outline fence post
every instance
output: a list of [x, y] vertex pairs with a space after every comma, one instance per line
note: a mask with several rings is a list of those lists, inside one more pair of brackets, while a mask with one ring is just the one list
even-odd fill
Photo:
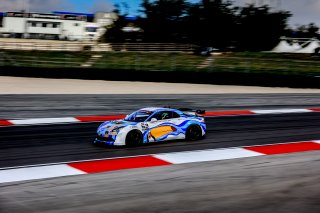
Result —
[[5, 56], [3, 52], [0, 52], [0, 58], [1, 56], [0, 62], [0, 66], [4, 66], [4, 60]]
[[140, 53], [136, 52], [135, 63], [135, 70], [138, 70], [139, 72], [140, 68], [140, 59], [139, 54]]
[[177, 64], [176, 59], [176, 53], [172, 53], [171, 56], [173, 57], [170, 57], [171, 61], [170, 71], [176, 71], [176, 62]]

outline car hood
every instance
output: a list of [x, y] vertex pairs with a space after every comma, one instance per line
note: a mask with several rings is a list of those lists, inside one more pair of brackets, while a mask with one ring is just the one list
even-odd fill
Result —
[[109, 132], [117, 128], [121, 128], [131, 125], [136, 125], [136, 123], [135, 122], [131, 122], [122, 120], [116, 120], [112, 121], [109, 121], [105, 122], [99, 126], [98, 131], [98, 133], [103, 131], [104, 134], [106, 130], [107, 131]]

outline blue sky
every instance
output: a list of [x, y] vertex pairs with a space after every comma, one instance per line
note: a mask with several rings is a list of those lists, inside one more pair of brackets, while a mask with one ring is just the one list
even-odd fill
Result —
[[[290, 25], [295, 26], [303, 24], [307, 24], [313, 22], [320, 26], [320, 20], [319, 16], [320, 12], [320, 0], [231, 0], [234, 4], [238, 6], [242, 6], [248, 3], [254, 3], [259, 6], [261, 4], [269, 3], [273, 7], [282, 10], [288, 10], [292, 12], [294, 16], [290, 20]], [[116, 3], [126, 2], [130, 6], [129, 15], [138, 15], [139, 6], [142, 0], [126, 0], [128, 1], [122, 0], [70, 0], [77, 6], [76, 10], [80, 11], [87, 12], [90, 5], [94, 1], [108, 1], [112, 5]], [[200, 0], [189, 0], [189, 2], [197, 2]]]
[[[141, 5], [141, 0], [132, 0], [128, 1], [120, 0], [110, 0], [105, 2], [110, 2], [111, 5], [118, 4], [122, 4], [120, 3], [125, 2], [128, 4], [129, 8], [129, 13], [132, 15], [136, 15], [139, 8], [140, 3]], [[84, 0], [70, 0], [76, 7], [75, 9], [79, 12], [88, 12], [88, 10], [91, 6], [92, 5], [92, 1]]]
[[[35, 12], [44, 12], [59, 11], [78, 12], [91, 13], [99, 11], [108, 11], [112, 10], [114, 4], [117, 3], [126, 2], [129, 6], [130, 9], [129, 12], [130, 15], [138, 15], [138, 10], [142, 0], [0, 0], [0, 12], [25, 10]], [[311, 22], [315, 22], [320, 27], [320, 20], [319, 16], [320, 12], [320, 0], [230, 0], [234, 2], [234, 5], [241, 6], [245, 5], [247, 3], [254, 3], [258, 6], [268, 3], [273, 7], [277, 9], [283, 10], [287, 10], [292, 12], [294, 16], [290, 20], [290, 25], [295, 26], [303, 24], [308, 24]], [[197, 2], [200, 0], [189, 0], [189, 2]]]

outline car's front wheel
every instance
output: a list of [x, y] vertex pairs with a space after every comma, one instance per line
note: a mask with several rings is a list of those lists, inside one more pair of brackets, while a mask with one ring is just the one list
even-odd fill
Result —
[[200, 126], [196, 125], [191, 125], [187, 128], [186, 133], [186, 139], [189, 140], [193, 141], [196, 140], [200, 139], [202, 136], [202, 131]]
[[125, 141], [127, 146], [134, 146], [141, 145], [142, 143], [142, 133], [138, 130], [133, 130], [129, 132], [126, 137], [126, 141]]

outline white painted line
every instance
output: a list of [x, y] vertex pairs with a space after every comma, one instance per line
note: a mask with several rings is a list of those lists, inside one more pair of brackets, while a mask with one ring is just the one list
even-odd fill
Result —
[[228, 148], [230, 149], [208, 150], [200, 151], [180, 152], [174, 153], [160, 154], [152, 155], [155, 157], [162, 160], [169, 162], [173, 164], [179, 164], [188, 163], [199, 162], [214, 161], [240, 158], [251, 157], [265, 155], [260, 153], [259, 153], [241, 148]]
[[32, 180], [48, 178], [58, 177], [74, 175], [86, 174], [86, 173], [76, 169], [67, 165], [54, 165], [50, 166], [46, 166], [34, 167], [24, 168], [5, 170], [0, 170], [0, 183], [5, 183], [10, 182], [21, 181]]
[[253, 112], [257, 114], [277, 114], [294, 113], [302, 113], [313, 112], [312, 110], [306, 109], [281, 109], [277, 110], [250, 110]]
[[33, 119], [15, 120], [10, 120], [8, 121], [16, 125], [23, 125], [40, 124], [44, 124], [61, 123], [69, 123], [80, 122], [79, 120], [73, 117], [66, 117], [62, 118], [45, 118]]
[[315, 140], [311, 142], [319, 143], [320, 145], [320, 140]]

